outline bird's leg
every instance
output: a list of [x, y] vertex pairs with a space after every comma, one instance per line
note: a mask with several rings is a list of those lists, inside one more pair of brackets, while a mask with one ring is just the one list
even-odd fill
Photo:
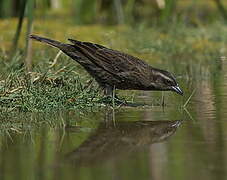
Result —
[[113, 98], [115, 103], [120, 104], [125, 104], [126, 103], [124, 99], [119, 98], [116, 94], [115, 87], [109, 86], [110, 85], [104, 87], [104, 95], [108, 97], [112, 97]]
[[109, 85], [105, 87], [104, 90], [104, 95], [109, 96], [113, 98], [119, 99], [116, 94], [116, 93], [115, 89], [116, 91], [115, 87], [109, 86]]
[[112, 97], [113, 95], [113, 87], [107, 85], [107, 86], [104, 87], [104, 94], [105, 96], [109, 96]]

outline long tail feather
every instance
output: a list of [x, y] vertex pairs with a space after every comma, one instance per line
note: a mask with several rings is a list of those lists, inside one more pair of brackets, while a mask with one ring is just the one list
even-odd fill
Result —
[[60, 49], [63, 50], [67, 48], [69, 46], [66, 44], [62, 43], [58, 41], [53, 40], [48, 38], [41, 37], [36, 35], [30, 35], [29, 37], [32, 39], [36, 40], [40, 42], [46, 43], [50, 45]]

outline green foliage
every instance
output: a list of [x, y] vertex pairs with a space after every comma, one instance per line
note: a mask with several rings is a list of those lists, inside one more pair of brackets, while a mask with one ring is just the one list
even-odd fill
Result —
[[1, 109], [6, 108], [10, 110], [29, 111], [48, 111], [68, 109], [82, 109], [86, 107], [92, 108], [97, 106], [102, 96], [98, 87], [93, 84], [86, 83], [85, 79], [80, 76], [74, 71], [67, 68], [63, 70], [59, 70], [64, 72], [60, 72], [57, 71], [53, 72], [49, 71], [45, 73], [35, 73], [25, 74], [23, 70], [16, 71], [9, 74], [7, 78], [1, 82], [0, 87], [0, 99]]
[[176, 1], [178, 0], [165, 0], [164, 3], [165, 1], [165, 6], [160, 10], [161, 14], [160, 12], [160, 22], [162, 23], [166, 23], [170, 20], [173, 18], [171, 17], [175, 15], [173, 14], [175, 10], [176, 6]]
[[[146, 21], [152, 24], [159, 23], [163, 23], [171, 21], [181, 21], [185, 23], [197, 23], [201, 21], [203, 23], [210, 23], [210, 21], [214, 22], [218, 18], [222, 16], [225, 21], [227, 13], [225, 7], [227, 2], [223, 0], [201, 0], [197, 1], [191, 0], [186, 1], [170, 0], [157, 0], [153, 1], [135, 0], [115, 0], [111, 1], [105, 0], [58, 0], [60, 5], [58, 9], [53, 8], [54, 1], [46, 0], [40, 0], [35, 2], [36, 6], [35, 12], [39, 14], [40, 17], [49, 17], [56, 18], [56, 16], [62, 16], [66, 19], [73, 21], [79, 24], [89, 24], [99, 22], [107, 24], [121, 23], [134, 23], [140, 21]], [[23, 7], [19, 5], [25, 0], [16, 1], [14, 0], [0, 0], [0, 18], [8, 17], [17, 16]], [[29, 14], [29, 8], [28, 11]]]
[[0, 0], [0, 17], [2, 18], [6, 17], [11, 16], [11, 11], [12, 1], [10, 0]]
[[93, 23], [95, 19], [97, 10], [97, 2], [94, 0], [75, 0], [77, 1], [73, 1], [74, 11], [74, 16], [76, 23], [80, 24], [85, 23]]

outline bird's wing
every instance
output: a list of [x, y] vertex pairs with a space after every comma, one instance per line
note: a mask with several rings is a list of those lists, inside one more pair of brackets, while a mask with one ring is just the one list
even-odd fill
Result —
[[119, 51], [113, 50], [100, 45], [88, 42], [83, 42], [75, 40], [69, 39], [74, 45], [78, 51], [82, 54], [93, 63], [97, 66], [110, 73], [115, 75], [121, 75], [123, 74], [127, 76], [127, 75], [132, 77], [133, 73], [140, 74], [147, 74], [146, 71], [150, 68], [147, 68], [149, 65], [137, 58]]

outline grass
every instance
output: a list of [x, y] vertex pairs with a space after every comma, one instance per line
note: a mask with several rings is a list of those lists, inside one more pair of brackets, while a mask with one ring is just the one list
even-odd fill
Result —
[[197, 89], [194, 89], [191, 94], [186, 101], [183, 106], [183, 108], [187, 108], [186, 107], [194, 94], [196, 90]]
[[38, 72], [34, 72], [27, 74], [22, 70], [20, 70], [10, 73], [6, 79], [2, 81], [0, 85], [0, 100], [1, 108], [7, 108], [12, 110], [16, 109], [17, 110], [26, 112], [28, 111], [32, 112], [37, 111], [46, 111], [62, 109], [69, 109], [73, 108], [80, 109], [87, 107], [92, 108], [96, 106], [100, 106], [100, 102], [102, 97], [100, 90], [97, 85], [91, 84], [86, 83], [86, 79], [80, 76], [73, 70], [68, 67], [64, 68], [54, 72], [48, 71], [44, 73]]

